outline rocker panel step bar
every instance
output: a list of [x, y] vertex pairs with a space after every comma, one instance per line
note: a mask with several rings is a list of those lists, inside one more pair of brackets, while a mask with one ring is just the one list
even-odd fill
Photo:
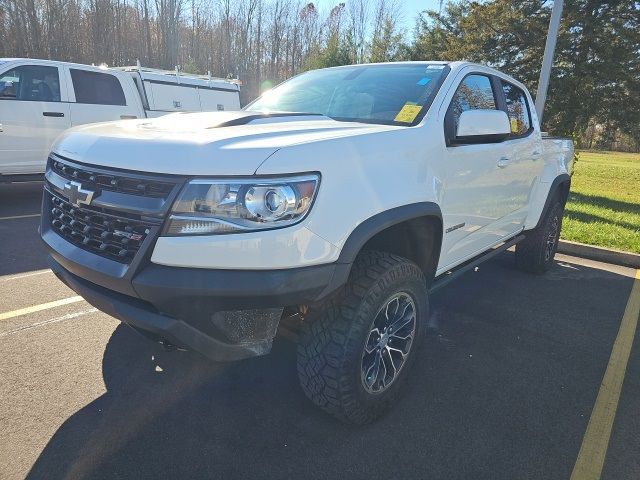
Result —
[[525, 238], [525, 235], [519, 235], [471, 259], [457, 267], [436, 277], [430, 289], [430, 293], [434, 293], [456, 279], [460, 276], [499, 254], [521, 241]]

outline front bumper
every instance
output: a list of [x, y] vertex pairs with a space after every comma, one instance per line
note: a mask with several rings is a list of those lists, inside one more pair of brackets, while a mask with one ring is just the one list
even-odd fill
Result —
[[[345, 282], [351, 265], [342, 263], [326, 263], [298, 268], [243, 270], [216, 268], [194, 268], [207, 266], [206, 259], [193, 266], [170, 266], [151, 262], [165, 218], [185, 179], [166, 175], [151, 175], [89, 166], [53, 155], [47, 169], [41, 219], [41, 236], [49, 251], [51, 268], [61, 280], [99, 309], [123, 321], [152, 338], [197, 351], [214, 360], [233, 360], [268, 353], [284, 308], [319, 302]], [[84, 192], [93, 191], [93, 199], [82, 204], [71, 201], [72, 186]], [[235, 255], [242, 255], [244, 248], [238, 248]], [[139, 191], [150, 192], [140, 196]]]
[[[111, 284], [114, 280], [64, 257], [45, 240], [50, 252], [49, 263], [57, 277], [98, 309], [126, 323], [154, 340], [168, 342], [179, 347], [196, 351], [215, 361], [232, 361], [269, 353], [284, 307], [318, 302], [341, 285], [348, 274], [348, 265], [334, 264], [284, 270], [258, 271], [224, 271], [160, 266], [149, 263], [133, 277], [130, 285], [121, 285], [121, 290], [136, 292], [134, 296], [125, 294], [100, 284]], [[76, 275], [73, 271], [80, 271], [82, 276]]]

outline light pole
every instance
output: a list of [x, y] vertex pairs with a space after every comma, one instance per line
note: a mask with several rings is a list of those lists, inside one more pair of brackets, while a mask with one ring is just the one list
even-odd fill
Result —
[[553, 63], [553, 59], [559, 28], [563, 4], [563, 0], [554, 0], [546, 41], [542, 66], [540, 73], [537, 91], [535, 101], [535, 106], [540, 125], [542, 120], [551, 70]]

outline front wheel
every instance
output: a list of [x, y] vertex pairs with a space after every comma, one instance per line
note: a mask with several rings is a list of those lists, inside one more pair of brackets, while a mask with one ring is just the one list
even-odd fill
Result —
[[554, 257], [557, 250], [561, 230], [563, 211], [563, 206], [559, 201], [555, 201], [548, 209], [539, 226], [529, 232], [525, 232], [526, 238], [516, 245], [515, 254], [516, 266], [523, 271], [540, 274], [546, 272], [552, 266]]
[[343, 421], [359, 424], [368, 423], [382, 415], [394, 402], [406, 377], [424, 332], [428, 311], [428, 295], [424, 275], [417, 265], [405, 258], [381, 252], [364, 252], [355, 262], [348, 282], [342, 295], [330, 302], [305, 325], [298, 349], [298, 374], [303, 391], [315, 404]]

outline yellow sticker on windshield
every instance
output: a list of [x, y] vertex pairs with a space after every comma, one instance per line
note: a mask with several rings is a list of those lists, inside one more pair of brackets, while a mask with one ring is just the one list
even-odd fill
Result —
[[519, 129], [518, 120], [515, 118], [511, 118], [510, 120], [510, 124], [511, 132], [513, 133], [517, 133]]
[[409, 123], [413, 122], [421, 110], [422, 106], [414, 104], [407, 102], [398, 113], [394, 119], [395, 122]]

